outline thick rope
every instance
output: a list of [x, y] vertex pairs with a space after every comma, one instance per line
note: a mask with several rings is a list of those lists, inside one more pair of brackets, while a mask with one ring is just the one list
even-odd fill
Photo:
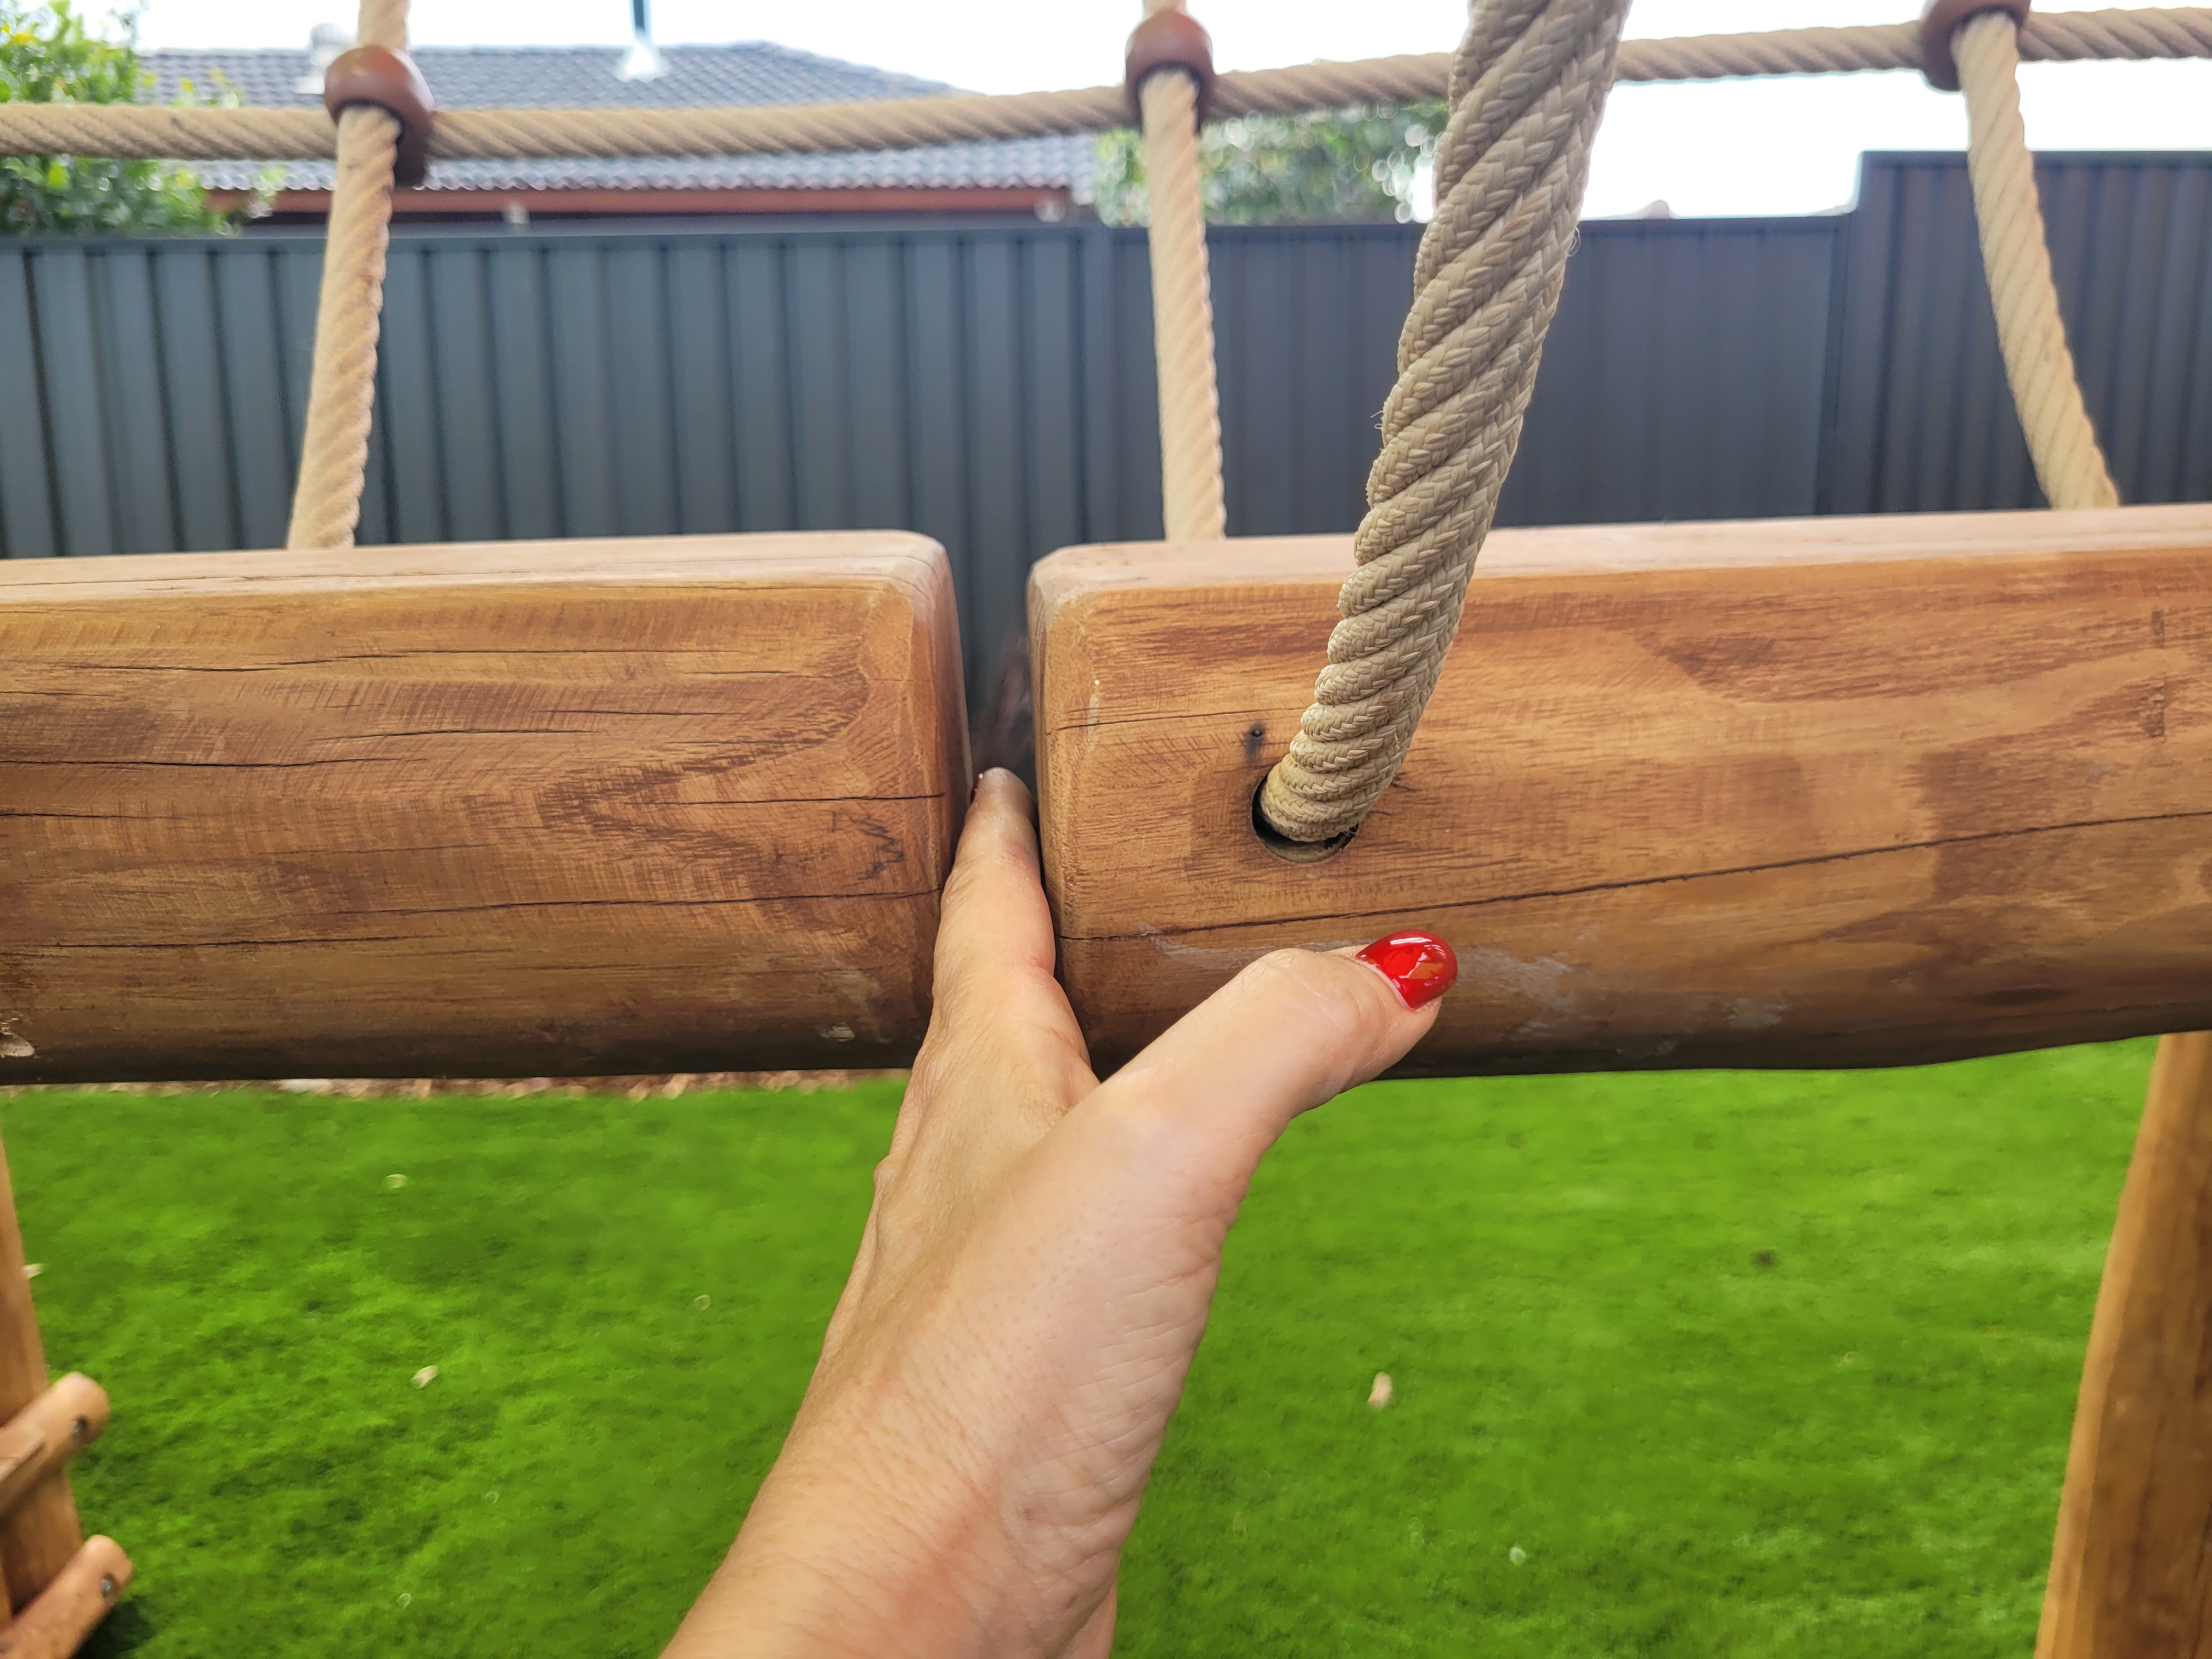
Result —
[[[1631, 40], [1621, 45], [1616, 78], [1625, 82], [1697, 80], [1762, 76], [1859, 72], [1922, 68], [1919, 24], [1907, 23]], [[2173, 8], [2033, 13], [2019, 37], [2021, 58], [2033, 61], [2212, 58], [2212, 7]]]
[[2016, 27], [2010, 13], [1991, 11], [1969, 16], [1953, 35], [1953, 46], [1969, 118], [1968, 165], [1984, 264], [2007, 375], [2038, 477], [2052, 507], [2114, 507], [2119, 501], [2081, 393], [2060, 310], [2018, 93]]
[[374, 46], [400, 52], [407, 52], [410, 45], [409, 21], [410, 0], [362, 0], [357, 15], [356, 45]]
[[[386, 269], [399, 122], [391, 112], [371, 105], [344, 108], [337, 123], [337, 165], [324, 256], [307, 411], [287, 546], [296, 549], [350, 547], [359, 518], [372, 418], [383, 283]], [[357, 40], [404, 52], [407, 44], [406, 0], [362, 0]]]
[[1478, 0], [1453, 70], [1453, 112], [1437, 153], [1437, 209], [1417, 252], [1414, 300], [1400, 340], [1398, 380], [1382, 410], [1382, 450], [1369, 477], [1369, 509], [1353, 544], [1358, 569], [1344, 586], [1326, 667], [1289, 753], [1266, 780], [1260, 808], [1269, 826], [1295, 842], [1326, 842], [1351, 831], [1397, 775], [1457, 628], [1467, 583], [1510, 465], [1576, 232], [1591, 147], [1605, 100], [1627, 0]]
[[1162, 69], [1146, 77], [1140, 89], [1149, 217], [1148, 242], [1152, 289], [1165, 538], [1171, 540], [1218, 540], [1226, 532], [1212, 320], [1200, 185], [1195, 80], [1182, 69]]
[[[726, 155], [857, 152], [1100, 131], [1127, 124], [1126, 93], [1117, 86], [1002, 96], [963, 95], [848, 104], [691, 109], [517, 109], [439, 112], [434, 118], [430, 155], [447, 160]], [[0, 154], [54, 154], [177, 159], [270, 160], [329, 158], [336, 152], [331, 125], [319, 111], [13, 103], [0, 104]], [[1918, 25], [1906, 24], [1629, 40], [1620, 47], [1617, 78], [1634, 82], [1917, 69]], [[1363, 102], [1399, 103], [1446, 95], [1451, 56], [1440, 53], [1222, 74], [1217, 79], [1212, 113], [1219, 116], [1328, 108]], [[2212, 6], [2034, 14], [2020, 38], [2021, 57], [2030, 61], [2212, 58]]]

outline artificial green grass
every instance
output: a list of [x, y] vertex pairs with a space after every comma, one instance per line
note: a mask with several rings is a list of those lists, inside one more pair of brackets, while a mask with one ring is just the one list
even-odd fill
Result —
[[[1220, 1301], [1127, 1558], [1119, 1654], [1990, 1656], [2030, 1650], [2086, 1326], [2149, 1057], [2135, 1043], [1892, 1073], [1686, 1075], [1379, 1085], [1299, 1122], [1261, 1172], [1231, 1243]], [[858, 1232], [899, 1091], [881, 1083], [842, 1094], [371, 1101], [258, 1092], [173, 1097], [29, 1091], [0, 1107], [52, 1363], [93, 1373], [115, 1397], [113, 1425], [75, 1469], [83, 1514], [132, 1552], [139, 1583], [88, 1652], [166, 1659], [231, 1654], [603, 1656], [655, 1651], [725, 1547], [796, 1403]], [[1365, 1404], [1376, 1370], [1396, 1382], [1388, 1409]]]

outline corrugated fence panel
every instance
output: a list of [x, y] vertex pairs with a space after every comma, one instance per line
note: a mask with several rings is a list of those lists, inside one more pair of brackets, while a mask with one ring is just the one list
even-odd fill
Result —
[[1089, 527], [1081, 434], [1081, 267], [1075, 246], [1063, 238], [1025, 246], [1027, 394], [1030, 410], [1029, 497], [1032, 512], [1026, 531], [1029, 544], [1065, 546], [1086, 535]]
[[[393, 245], [361, 540], [372, 542], [891, 526], [918, 528], [948, 546], [962, 596], [973, 693], [1020, 628], [1027, 566], [1057, 544], [1158, 536], [1160, 503], [1148, 267], [1142, 234], [1090, 226], [923, 227], [404, 234]], [[1503, 523], [1576, 522], [2011, 506], [2039, 499], [1998, 361], [1961, 157], [1876, 156], [1851, 213], [1792, 221], [1600, 222], [1584, 226], [1499, 515]], [[283, 537], [307, 387], [320, 243], [283, 233], [232, 240], [21, 240], [0, 245], [0, 538], [10, 556], [276, 545]], [[1238, 535], [1344, 530], [1357, 525], [1411, 283], [1415, 226], [1221, 228], [1212, 234], [1230, 530]], [[2088, 397], [2128, 500], [2212, 498], [2212, 156], [2046, 158], [2039, 171], [2060, 287]]]
[[1805, 514], [1815, 510], [1834, 249], [1840, 222], [1832, 218], [1779, 221], [1592, 222], [1583, 228], [1526, 422], [1520, 453], [1501, 497], [1500, 523], [1536, 524]]
[[[1838, 316], [1825, 510], [1841, 512], [1997, 508], [2042, 504], [2005, 380], [1974, 235], [1971, 196], [1962, 156], [1869, 156], [1856, 211], [1844, 218], [1844, 300]], [[2124, 501], [2156, 501], [2212, 499], [2212, 158], [2191, 155], [2041, 158], [2037, 171], [2061, 304], [2086, 397]]]
[[1229, 526], [1233, 536], [1352, 529], [1364, 510], [1366, 475], [1377, 447], [1379, 412], [1394, 380], [1396, 339], [1410, 299], [1417, 228], [1389, 226], [1222, 231], [1209, 238], [1214, 286]]
[[500, 246], [486, 253], [491, 338], [489, 362], [498, 417], [495, 441], [507, 532], [513, 538], [540, 539], [561, 536], [565, 523], [558, 486], [559, 453], [544, 251], [532, 246]]
[[[1160, 445], [1157, 416], [1158, 387], [1148, 259], [1142, 237], [1126, 234], [1099, 238], [1107, 249], [1108, 285], [1103, 293], [1089, 295], [1093, 308], [1103, 308], [1109, 323], [1115, 356], [1101, 362], [1093, 361], [1091, 372], [1103, 380], [1117, 441], [1112, 475], [1094, 482], [1093, 495], [1106, 494], [1115, 504], [1114, 529], [1101, 532], [1101, 538], [1152, 539], [1164, 533]], [[1224, 447], [1235, 444], [1234, 434], [1224, 433]], [[1229, 237], [1211, 238], [1225, 245]]]
[[758, 532], [787, 530], [796, 524], [789, 337], [785, 327], [784, 250], [775, 243], [735, 245], [724, 252], [737, 444], [738, 529]]
[[46, 368], [52, 459], [65, 545], [122, 549], [112, 511], [110, 465], [120, 459], [110, 453], [101, 401], [97, 347], [94, 334], [93, 259], [81, 248], [56, 248], [35, 270], [43, 362]]
[[454, 435], [444, 429], [438, 396], [440, 352], [430, 303], [430, 255], [422, 247], [398, 246], [388, 261], [380, 348], [379, 404], [374, 423], [384, 428], [391, 475], [392, 538], [404, 543], [427, 543], [453, 539], [446, 501], [447, 459]]
[[109, 417], [107, 444], [116, 468], [117, 539], [118, 547], [132, 552], [173, 549], [179, 543], [167, 428], [163, 415], [159, 381], [160, 349], [150, 258], [141, 251], [106, 260], [97, 297], [101, 347], [101, 397]]
[[667, 275], [676, 449], [673, 459], [678, 481], [677, 518], [681, 529], [689, 532], [738, 522], [726, 319], [723, 305], [722, 250], [712, 245], [681, 246], [671, 252]]
[[1003, 574], [1023, 564], [1023, 536], [1029, 509], [1027, 468], [1023, 465], [1028, 384], [1023, 352], [1024, 333], [1016, 309], [1019, 293], [1017, 250], [1003, 238], [968, 243], [963, 330], [969, 344], [967, 444], [970, 535], [967, 562], [970, 584], [963, 598], [963, 629], [971, 658], [987, 658], [1000, 650], [1018, 614], [1016, 598]]
[[7, 554], [15, 556], [51, 556], [68, 550], [57, 535], [50, 477], [49, 428], [45, 411], [38, 325], [30, 285], [31, 259], [0, 258], [0, 530], [4, 530]]
[[[214, 286], [216, 261], [228, 252], [212, 245], [175, 244], [150, 252], [161, 352], [157, 363], [174, 471], [179, 550], [200, 551], [236, 548], [243, 544], [230, 459], [232, 442], [222, 368], [223, 347], [215, 320]], [[91, 553], [100, 549], [72, 547], [68, 551]]]
[[287, 367], [276, 273], [280, 248], [246, 242], [246, 257], [218, 257], [215, 262], [216, 325], [223, 346], [222, 356], [230, 434], [230, 458], [240, 518], [240, 545], [265, 549], [283, 545], [289, 525], [296, 422], [285, 395]]
[[975, 573], [968, 557], [972, 538], [969, 481], [965, 464], [968, 388], [964, 368], [969, 358], [962, 248], [951, 238], [920, 240], [907, 250], [904, 328], [908, 350], [906, 441], [911, 478], [911, 526], [943, 544], [952, 560], [957, 589], [964, 596], [975, 592]]
[[449, 539], [465, 541], [499, 539], [512, 535], [504, 506], [497, 434], [500, 413], [493, 365], [493, 342], [489, 310], [487, 252], [471, 248], [459, 257], [432, 261], [425, 273], [429, 325], [425, 333], [434, 395], [434, 430], [444, 438], [440, 458], [445, 473], [445, 533]]
[[614, 442], [611, 422], [612, 370], [606, 337], [603, 251], [591, 243], [550, 247], [546, 256], [550, 320], [549, 356], [552, 370], [551, 407], [557, 439], [557, 477], [560, 534], [571, 537], [603, 537], [619, 534], [614, 472]]

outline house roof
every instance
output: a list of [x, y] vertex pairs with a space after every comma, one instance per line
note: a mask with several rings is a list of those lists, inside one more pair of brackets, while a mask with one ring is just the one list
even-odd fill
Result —
[[[956, 88], [762, 42], [663, 46], [667, 74], [649, 81], [624, 81], [615, 75], [625, 47], [415, 47], [411, 52], [437, 103], [443, 107], [659, 107], [860, 101], [951, 94]], [[817, 155], [446, 161], [434, 162], [425, 188], [432, 190], [654, 190], [732, 188], [1055, 188], [1089, 198], [1093, 141], [1079, 135], [943, 145], [913, 150]], [[308, 50], [164, 50], [141, 53], [154, 82], [149, 101], [167, 102], [189, 90], [203, 97], [228, 90], [254, 107], [320, 106], [320, 72]], [[197, 163], [194, 174], [216, 188], [248, 188], [259, 182], [264, 163], [240, 161]], [[328, 190], [335, 170], [328, 160], [283, 163], [282, 189]]]

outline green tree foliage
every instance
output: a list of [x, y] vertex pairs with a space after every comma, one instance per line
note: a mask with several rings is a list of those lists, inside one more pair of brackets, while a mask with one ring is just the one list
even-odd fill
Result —
[[[159, 229], [223, 230], [234, 228], [239, 215], [209, 208], [204, 187], [191, 173], [169, 163], [62, 155], [0, 156], [0, 230], [14, 233], [100, 233]], [[141, 65], [136, 48], [137, 13], [126, 10], [97, 27], [66, 0], [36, 5], [0, 0], [0, 100], [91, 103], [134, 103], [151, 89], [152, 77]], [[233, 93], [210, 101], [235, 102]]]
[[[1200, 165], [1206, 217], [1213, 223], [1407, 221], [1413, 217], [1417, 177], [1431, 159], [1447, 114], [1443, 100], [1400, 106], [1365, 105], [1330, 112], [1237, 116], [1208, 125], [1200, 137]], [[1142, 137], [1132, 130], [1106, 133], [1100, 141], [1095, 179], [1096, 210], [1109, 224], [1140, 224], [1146, 222]]]

